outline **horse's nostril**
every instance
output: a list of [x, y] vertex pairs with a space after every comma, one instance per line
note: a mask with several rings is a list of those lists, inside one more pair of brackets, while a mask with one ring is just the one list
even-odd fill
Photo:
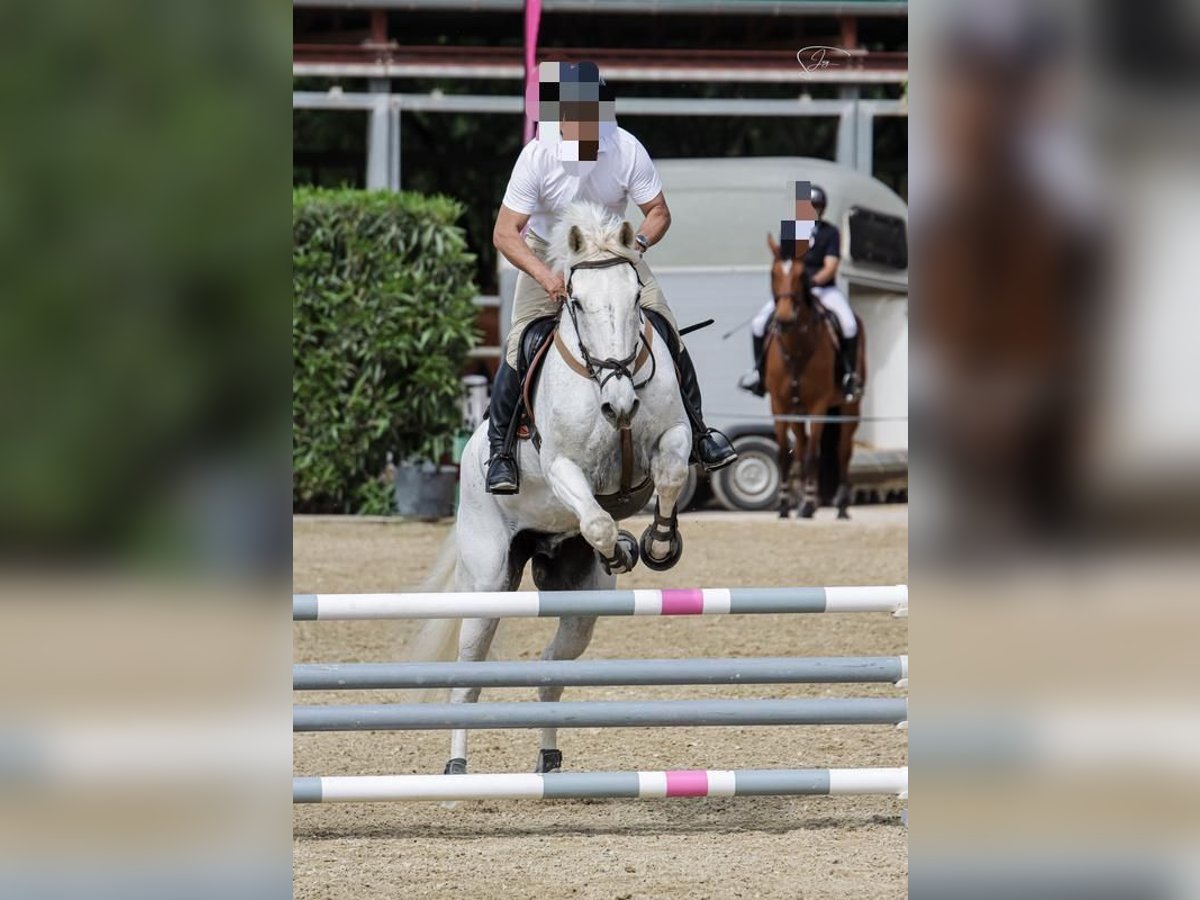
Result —
[[640, 399], [635, 398], [630, 409], [629, 415], [629, 419], [632, 420], [636, 415], [640, 405]]
[[611, 403], [607, 402], [603, 402], [600, 408], [602, 413], [606, 418], [610, 419], [614, 418], [614, 412]]

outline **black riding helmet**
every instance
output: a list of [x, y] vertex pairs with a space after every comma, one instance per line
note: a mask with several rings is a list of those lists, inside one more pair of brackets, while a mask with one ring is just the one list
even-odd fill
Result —
[[823, 211], [827, 205], [827, 197], [824, 189], [814, 183], [811, 187], [811, 204], [818, 210]]

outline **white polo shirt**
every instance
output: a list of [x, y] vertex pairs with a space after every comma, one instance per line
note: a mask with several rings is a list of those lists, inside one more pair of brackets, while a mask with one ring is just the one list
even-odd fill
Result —
[[534, 140], [525, 145], [516, 162], [502, 202], [513, 211], [530, 216], [530, 228], [539, 238], [548, 239], [554, 224], [565, 207], [576, 200], [590, 200], [605, 206], [616, 216], [623, 218], [629, 201], [640, 204], [650, 201], [662, 191], [662, 184], [654, 165], [643, 145], [631, 134], [619, 126], [610, 137], [601, 141], [596, 165], [584, 175], [568, 174], [558, 156], [557, 145]]

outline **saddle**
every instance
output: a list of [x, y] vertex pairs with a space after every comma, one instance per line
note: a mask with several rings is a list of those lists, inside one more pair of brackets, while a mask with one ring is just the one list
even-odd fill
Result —
[[546, 352], [552, 344], [557, 330], [558, 316], [547, 316], [535, 320], [527, 326], [522, 336], [518, 357], [518, 374], [522, 387], [522, 400], [517, 413], [519, 421], [516, 435], [519, 440], [533, 440], [535, 448], [540, 450], [541, 438], [537, 435], [532, 408], [532, 402]]

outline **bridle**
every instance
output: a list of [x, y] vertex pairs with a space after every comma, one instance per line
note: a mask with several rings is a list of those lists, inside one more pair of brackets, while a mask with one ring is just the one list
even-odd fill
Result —
[[[804, 316], [798, 315], [790, 322], [782, 322], [776, 314], [772, 319], [773, 327], [780, 332], [792, 330], [806, 333], [810, 326], [809, 322]], [[797, 292], [790, 291], [773, 294], [776, 309], [780, 300], [789, 297], [796, 306]]]
[[[578, 373], [593, 380], [602, 388], [613, 378], [628, 378], [635, 390], [639, 390], [653, 379], [656, 369], [656, 364], [651, 348], [653, 329], [640, 309], [640, 296], [644, 286], [633, 261], [623, 256], [615, 256], [603, 259], [579, 262], [570, 267], [566, 287], [568, 295], [564, 303], [573, 324], [583, 362], [582, 367], [562, 341], [559, 332], [555, 336], [555, 343], [560, 353], [571, 368]], [[638, 310], [639, 320], [643, 325], [638, 344], [627, 357], [620, 359], [611, 358], [597, 359], [587, 348], [579, 327], [578, 314], [582, 304], [572, 293], [573, 274], [580, 269], [601, 269], [613, 267], [627, 263], [633, 270], [638, 282], [638, 295], [635, 301]], [[651, 373], [640, 383], [634, 381], [634, 376], [648, 359], [651, 363]]]

